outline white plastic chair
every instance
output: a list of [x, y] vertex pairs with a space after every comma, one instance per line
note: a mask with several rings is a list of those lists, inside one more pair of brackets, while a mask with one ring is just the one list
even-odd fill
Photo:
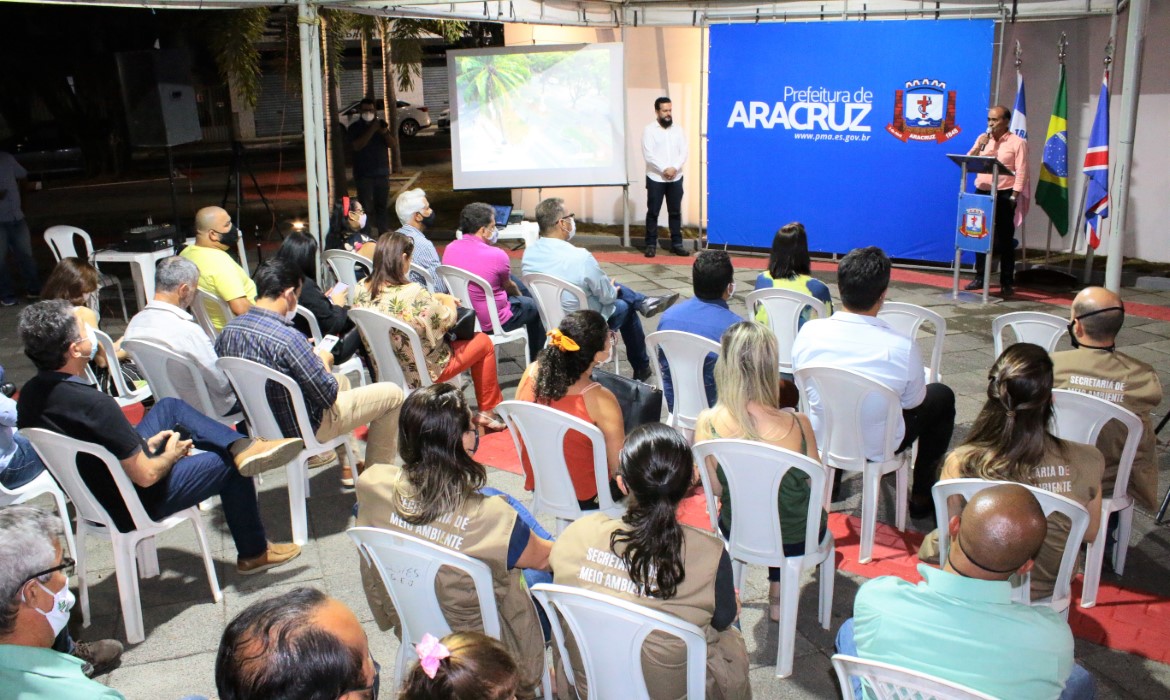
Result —
[[228, 303], [219, 297], [204, 290], [197, 288], [195, 301], [191, 304], [190, 310], [196, 321], [209, 337], [213, 343], [217, 340], [221, 331], [215, 327], [210, 314], [210, 309], [218, 309], [225, 320], [225, 324], [235, 317]]
[[522, 448], [526, 446], [534, 481], [532, 514], [548, 513], [555, 517], [558, 535], [571, 522], [585, 515], [578, 502], [564, 454], [564, 438], [569, 431], [578, 431], [592, 442], [595, 480], [600, 511], [617, 517], [625, 512], [624, 506], [613, 501], [610, 490], [605, 438], [599, 428], [585, 421], [553, 408], [529, 402], [512, 400], [500, 403], [495, 411], [509, 428], [518, 455], [523, 454]]
[[412, 262], [410, 265], [410, 269], [411, 273], [416, 274], [423, 279], [423, 286], [430, 292], [435, 293], [435, 282], [434, 277], [429, 270], [416, 263]]
[[917, 338], [918, 331], [926, 323], [931, 323], [933, 330], [933, 343], [926, 380], [929, 384], [941, 381], [941, 363], [947, 326], [944, 318], [936, 312], [921, 306], [902, 302], [885, 302], [879, 311], [878, 318], [890, 324], [894, 329], [913, 340]]
[[360, 265], [365, 269], [367, 275], [372, 274], [372, 261], [356, 253], [350, 251], [336, 249], [323, 251], [322, 257], [332, 273], [335, 279], [348, 285], [347, 294], [349, 303], [352, 304], [356, 291], [357, 284], [356, 267]]
[[[896, 431], [903, 422], [899, 396], [889, 388], [857, 372], [838, 368], [814, 366], [801, 368], [794, 373], [795, 381], [804, 401], [810, 398], [810, 390], [817, 395], [822, 413], [819, 422], [820, 429], [816, 436], [824, 466], [829, 470], [840, 469], [862, 473], [863, 482], [862, 501], [862, 527], [859, 562], [867, 563], [871, 560], [876, 523], [877, 505], [881, 477], [891, 472], [896, 474], [895, 526], [905, 531], [908, 506], [908, 487], [910, 466], [916, 448], [908, 448], [898, 455], [899, 442], [896, 438]], [[872, 395], [885, 403], [885, 432], [882, 442], [881, 461], [868, 460], [864, 436], [867, 418], [864, 408]], [[825, 510], [830, 506], [830, 490], [825, 490]]]
[[780, 372], [787, 374], [792, 374], [792, 364], [791, 349], [800, 326], [802, 315], [806, 309], [812, 309], [813, 318], [826, 318], [828, 314], [825, 304], [813, 296], [792, 290], [775, 288], [769, 288], [753, 291], [747, 295], [746, 302], [750, 317], [754, 318], [756, 312], [761, 305], [767, 313], [768, 325], [778, 340]]
[[1132, 412], [1103, 398], [1068, 390], [1053, 390], [1055, 413], [1054, 433], [1062, 439], [1094, 445], [1103, 427], [1112, 420], [1117, 420], [1126, 427], [1127, 435], [1121, 454], [1112, 493], [1102, 495], [1102, 511], [1096, 538], [1088, 544], [1080, 606], [1086, 608], [1095, 606], [1103, 565], [1109, 519], [1114, 512], [1119, 513], [1117, 541], [1114, 547], [1112, 567], [1119, 576], [1123, 573], [1132, 531], [1134, 510], [1133, 498], [1128, 494], [1128, 485], [1134, 460], [1142, 438], [1144, 427], [1140, 418]]
[[310, 494], [307, 461], [314, 456], [343, 447], [352, 463], [353, 457], [348, 441], [349, 434], [345, 433], [325, 442], [318, 441], [312, 428], [307, 408], [300, 387], [289, 377], [259, 363], [240, 358], [227, 357], [218, 359], [216, 364], [226, 374], [236, 393], [247, 417], [250, 434], [254, 437], [276, 440], [285, 438], [267, 397], [266, 386], [269, 381], [279, 385], [289, 394], [296, 418], [298, 431], [306, 446], [286, 467], [293, 541], [300, 546], [308, 540], [306, 501]]
[[21, 504], [45, 494], [49, 494], [54, 501], [60, 518], [63, 524], [64, 534], [70, 556], [77, 560], [77, 550], [71, 525], [64, 492], [60, 488], [50, 471], [43, 471], [31, 481], [21, 486], [10, 489], [0, 483], [0, 508], [11, 505]]
[[[589, 310], [588, 297], [580, 287], [554, 276], [540, 273], [522, 275], [521, 280], [530, 291], [537, 303], [539, 313], [544, 327], [548, 330], [556, 329], [567, 313], [564, 304], [576, 300], [576, 310]], [[620, 364], [616, 346], [611, 354], [615, 373], [620, 373]]]
[[[63, 487], [78, 511], [75, 553], [84, 626], [90, 626], [90, 613], [86, 559], [86, 538], [91, 534], [109, 537], [112, 541], [120, 601], [128, 642], [135, 644], [144, 641], [145, 636], [138, 582], [139, 576], [147, 578], [159, 575], [155, 536], [185, 521], [191, 521], [197, 536], [214, 601], [218, 603], [222, 598], [204, 525], [198, 507], [190, 507], [156, 522], [148, 516], [129, 477], [116, 457], [103, 447], [43, 429], [30, 429], [24, 432], [52, 474]], [[126, 533], [119, 532], [108, 512], [92, 494], [79, 473], [76, 460], [80, 454], [92, 455], [104, 462], [132, 519], [135, 529]]]
[[997, 700], [992, 696], [940, 678], [883, 662], [871, 661], [836, 653], [832, 658], [832, 664], [837, 676], [843, 700], [855, 700], [851, 678], [859, 677], [869, 692], [866, 696], [878, 700]]
[[[469, 287], [473, 284], [478, 287], [483, 295], [491, 324], [491, 329], [486, 331], [494, 346], [520, 341], [524, 350], [525, 366], [531, 363], [529, 351], [527, 328], [523, 326], [511, 331], [504, 330], [496, 307], [492, 288], [485, 279], [471, 272], [447, 265], [439, 265], [435, 270], [453, 296], [461, 300], [462, 304], [468, 308], [473, 308]], [[483, 331], [477, 315], [475, 325], [476, 331]], [[500, 359], [497, 353], [497, 365]]]
[[[110, 378], [118, 395], [114, 397], [119, 406], [123, 407], [142, 402], [152, 396], [152, 389], [147, 379], [147, 385], [140, 388], [133, 388], [127, 384], [120, 370], [114, 342], [109, 335], [99, 329], [94, 329], [94, 333], [105, 356]], [[88, 365], [86, 367], [87, 377], [96, 385], [96, 378]]]
[[[366, 563], [376, 571], [387, 590], [400, 620], [401, 639], [395, 667], [392, 687], [399, 687], [408, 662], [415, 657], [413, 647], [428, 633], [440, 639], [452, 631], [436, 595], [436, 580], [440, 569], [448, 566], [470, 577], [478, 600], [485, 635], [500, 639], [500, 620], [490, 568], [484, 562], [410, 535], [372, 527], [353, 527], [347, 531]], [[550, 677], [544, 673], [544, 695], [550, 700], [552, 696]]]
[[[202, 414], [228, 426], [234, 426], [245, 418], [241, 412], [223, 417], [219, 416], [203, 376], [192, 359], [160, 344], [142, 339], [123, 339], [123, 347], [131, 356], [146, 379], [157, 399], [170, 397], [184, 400]], [[178, 373], [184, 374], [187, 380], [184, 385], [191, 390], [180, 392], [173, 380]]]
[[[547, 613], [561, 659], [571, 659], [566, 643], [564, 627], [568, 627], [579, 652], [588, 687], [587, 700], [618, 698], [633, 700], [649, 700], [651, 696], [642, 669], [642, 645], [650, 633], [659, 632], [679, 639], [686, 647], [686, 698], [705, 698], [707, 646], [705, 634], [700, 628], [680, 618], [611, 596], [575, 587], [544, 583], [533, 586], [530, 593]], [[577, 687], [571, 663], [565, 662], [564, 669], [568, 683]]]
[[1051, 314], [1031, 311], [1021, 311], [1001, 315], [993, 319], [992, 329], [994, 353], [997, 359], [1006, 347], [1002, 337], [1005, 327], [1011, 329], [1016, 337], [1016, 342], [1032, 343], [1040, 346], [1050, 353], [1054, 351], [1059, 342], [1067, 333], [1068, 319]]
[[[334, 366], [334, 372], [357, 378], [351, 383], [363, 387], [368, 381], [369, 376], [360, 359], [356, 354], [345, 362]], [[319, 323], [314, 314], [306, 307], [298, 305], [296, 311], [297, 315], [304, 319], [308, 326], [314, 343], [319, 344], [324, 336], [321, 331]]]
[[647, 349], [658, 387], [664, 387], [664, 380], [659, 355], [660, 350], [665, 358], [672, 380], [674, 406], [666, 421], [668, 425], [683, 432], [686, 437], [692, 437], [698, 415], [708, 408], [704, 370], [704, 365], [709, 355], [713, 354], [718, 357], [721, 349], [719, 343], [695, 334], [678, 331], [658, 331], [646, 336]]
[[350, 308], [349, 316], [359, 330], [372, 357], [376, 379], [380, 382], [391, 382], [403, 388], [404, 393], [409, 394], [415, 387], [408, 386], [405, 374], [393, 349], [390, 337], [392, 332], [402, 333], [407, 339], [418, 370], [419, 388], [426, 387], [433, 384], [425, 362], [425, 355], [420, 338], [415, 330], [409, 323], [374, 309]]
[[[705, 491], [713, 528], [716, 524], [716, 501], [705, 464], [708, 457], [717, 461], [727, 478], [733, 516], [728, 546], [736, 588], [743, 590], [745, 564], [756, 564], [778, 567], [781, 571], [781, 599], [780, 632], [777, 652], [776, 677], [788, 677], [792, 674], [801, 576], [804, 570], [819, 568], [818, 619], [823, 629], [830, 629], [835, 572], [835, 543], [831, 532], [827, 531], [822, 539], [819, 532], [822, 513], [822, 494], [828, 489], [827, 470], [815, 460], [792, 451], [763, 443], [737, 439], [716, 439], [695, 443], [693, 450]], [[777, 506], [782, 479], [792, 469], [808, 477], [811, 492], [804, 535], [805, 555], [789, 557], [784, 554], [782, 527]]]
[[[76, 257], [86, 261], [98, 268], [94, 255], [92, 240], [88, 233], [79, 228], [66, 225], [55, 225], [47, 228], [44, 233], [44, 238], [58, 263], [63, 257]], [[115, 286], [123, 314], [124, 322], [128, 322], [129, 318], [121, 283], [119, 278], [103, 273], [99, 270], [99, 291], [110, 286]], [[79, 254], [75, 237], [82, 241], [84, 254]]]
[[[1028, 489], [1037, 499], [1046, 517], [1050, 517], [1054, 513], [1061, 513], [1072, 522], [1062, 557], [1052, 596], [1042, 599], [1032, 599], [1030, 593], [1030, 573], [1021, 576], [1015, 575], [1011, 578], [1013, 599], [1017, 602], [1037, 606], [1046, 606], [1061, 614], [1067, 619], [1071, 598], [1071, 582], [1075, 571], [1077, 559], [1089, 521], [1088, 511], [1080, 504], [1066, 497], [1026, 484], [1018, 484]], [[938, 525], [939, 561], [946, 562], [949, 543], [949, 513], [947, 499], [954, 496], [968, 500], [981, 490], [996, 485], [1015, 482], [992, 481], [973, 478], [941, 480], [931, 489]]]

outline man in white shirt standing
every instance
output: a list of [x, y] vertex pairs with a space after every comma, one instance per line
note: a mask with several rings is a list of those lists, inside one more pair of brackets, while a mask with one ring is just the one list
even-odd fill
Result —
[[683, 193], [683, 177], [682, 170], [688, 156], [686, 136], [681, 127], [674, 127], [672, 117], [672, 103], [668, 97], [660, 97], [655, 100], [656, 121], [647, 125], [644, 130], [642, 144], [646, 168], [647, 210], [644, 257], [651, 258], [656, 255], [658, 232], [658, 217], [664, 198], [668, 209], [668, 222], [671, 235], [671, 253], [685, 257], [690, 253], [682, 246], [681, 223], [681, 204]]
[[[171, 256], [160, 261], [155, 271], [155, 298], [130, 320], [124, 335], [124, 340], [144, 340], [162, 345], [189, 359], [202, 377], [214, 408], [214, 418], [230, 415], [239, 411], [237, 399], [225, 374], [216, 367], [217, 354], [210, 339], [187, 310], [195, 299], [200, 273], [194, 262], [180, 256]], [[196, 391], [185, 371], [171, 374], [172, 382], [182, 397], [195, 397]]]
[[[891, 270], [890, 260], [880, 248], [872, 246], [853, 250], [839, 262], [838, 285], [843, 311], [838, 311], [829, 318], [809, 320], [801, 328], [792, 346], [793, 370], [814, 366], [824, 366], [855, 371], [891, 389], [900, 397], [902, 424], [894, 434], [900, 438], [898, 454], [909, 448], [916, 438], [919, 442], [909, 509], [912, 518], [923, 518], [933, 514], [931, 489], [938, 478], [939, 463], [949, 447], [955, 420], [955, 396], [950, 388], [940, 383], [926, 384], [920, 352], [914, 339], [904, 336], [877, 316], [886, 298]], [[886, 429], [884, 403], [877, 400], [863, 404], [863, 438], [868, 460], [884, 460], [882, 446]], [[811, 421], [815, 431], [821, 435], [824, 410], [821, 399], [810, 389], [808, 393]]]

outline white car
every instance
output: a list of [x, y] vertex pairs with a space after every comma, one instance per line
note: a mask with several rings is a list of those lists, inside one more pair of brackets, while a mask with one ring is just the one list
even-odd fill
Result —
[[[431, 127], [431, 120], [428, 108], [424, 106], [416, 106], [400, 100], [397, 103], [397, 124], [400, 135], [407, 137], [414, 137], [420, 130]], [[353, 102], [340, 113], [339, 119], [342, 125], [348, 128], [350, 124], [360, 119], [359, 113], [361, 100]], [[379, 98], [376, 102], [376, 117], [384, 120], [384, 102]]]

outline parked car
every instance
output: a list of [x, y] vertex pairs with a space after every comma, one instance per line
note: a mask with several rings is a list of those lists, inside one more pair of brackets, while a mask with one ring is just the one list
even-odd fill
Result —
[[440, 112], [437, 122], [437, 129], [444, 131], [450, 131], [450, 107]]
[[7, 150], [33, 177], [85, 172], [85, 161], [81, 148], [73, 138], [66, 134], [53, 123], [45, 123], [33, 127], [28, 133], [14, 137], [0, 146], [0, 150]]
[[[397, 100], [397, 127], [401, 135], [407, 137], [413, 137], [421, 130], [432, 126], [428, 108], [424, 106], [416, 106], [401, 100]], [[360, 100], [354, 102], [345, 108], [340, 114], [339, 120], [346, 128], [355, 121], [360, 119], [359, 112]], [[384, 120], [384, 102], [379, 98], [376, 102], [376, 117]]]

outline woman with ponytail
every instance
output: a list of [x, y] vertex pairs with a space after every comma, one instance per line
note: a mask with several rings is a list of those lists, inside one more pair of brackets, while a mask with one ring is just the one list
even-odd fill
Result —
[[[675, 511], [697, 479], [688, 442], [675, 430], [657, 422], [641, 426], [631, 433], [621, 453], [617, 484], [628, 497], [626, 514], [619, 519], [598, 512], [571, 523], [553, 546], [550, 558], [555, 582], [603, 593], [682, 618], [704, 630], [708, 641], [706, 698], [751, 698], [746, 647], [738, 630], [732, 624], [739, 613], [730, 560], [717, 534], [678, 523]], [[679, 640], [652, 633], [642, 647], [642, 666], [650, 696], [655, 700], [676, 699], [686, 697], [685, 648]], [[574, 667], [578, 698], [587, 696], [583, 669]]]
[[[558, 328], [548, 333], [550, 341], [534, 361], [524, 372], [516, 392], [516, 400], [538, 403], [561, 411], [597, 426], [605, 438], [608, 469], [612, 480], [618, 469], [618, 456], [625, 438], [621, 408], [612, 392], [591, 380], [592, 369], [597, 365], [606, 362], [613, 350], [613, 338], [603, 317], [597, 311], [583, 310], [566, 315]], [[583, 509], [594, 510], [599, 508], [591, 442], [580, 433], [572, 431], [565, 436], [564, 453], [579, 504]], [[525, 490], [533, 491], [534, 486], [532, 467], [524, 450], [521, 455], [525, 476]], [[621, 493], [614, 493], [615, 500], [621, 497]]]
[[[1053, 364], [1047, 352], [1039, 346], [1028, 343], [1018, 343], [1006, 348], [988, 374], [987, 399], [964, 442], [946, 458], [940, 479], [969, 478], [1016, 482], [1038, 487], [1069, 498], [1085, 506], [1089, 513], [1090, 523], [1085, 537], [1088, 542], [1095, 537], [1101, 513], [1101, 482], [1105, 460], [1097, 447], [1058, 439], [1050, 432], [1054, 413], [1052, 400]], [[1049, 518], [1048, 536], [1036, 557], [1031, 577], [1031, 595], [1033, 599], [1051, 596], [1071, 524], [1064, 516], [1054, 515]], [[918, 555], [926, 561], [938, 560], [937, 531], [925, 539]], [[958, 515], [962, 508], [962, 499], [955, 497], [947, 504], [951, 515]]]

